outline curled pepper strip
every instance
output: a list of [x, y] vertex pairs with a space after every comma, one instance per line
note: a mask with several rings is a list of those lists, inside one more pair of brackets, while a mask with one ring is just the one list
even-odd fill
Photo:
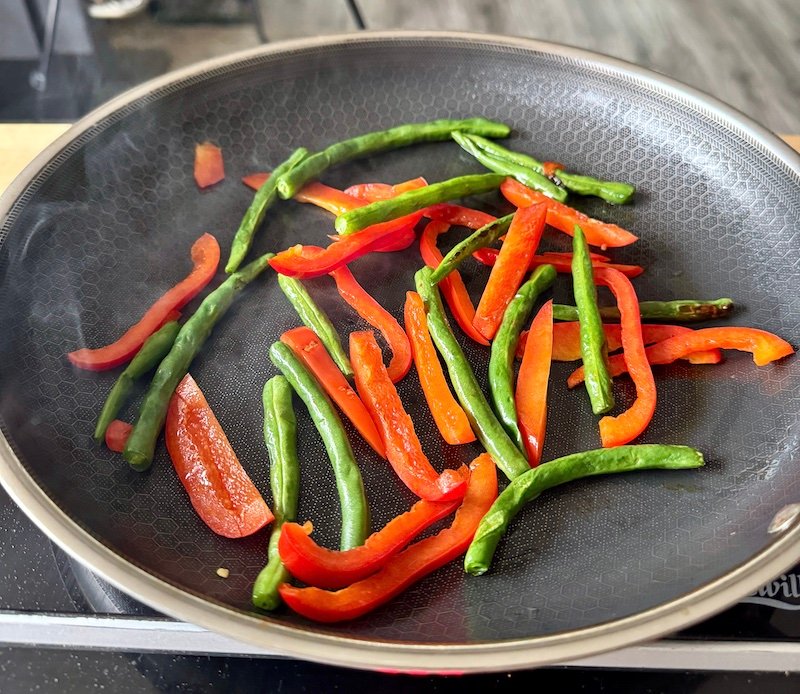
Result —
[[397, 383], [405, 376], [410, 368], [412, 359], [411, 348], [408, 337], [398, 321], [361, 287], [346, 265], [335, 270], [331, 274], [335, 281], [338, 290], [343, 299], [368, 323], [380, 331], [384, 337], [392, 352], [392, 357], [387, 367], [387, 371], [392, 382]]
[[497, 480], [495, 466], [489, 454], [483, 454], [472, 463], [467, 492], [454, 518], [452, 525], [434, 536], [415, 543], [393, 557], [376, 573], [343, 589], [334, 592], [312, 587], [302, 589], [284, 583], [280, 588], [280, 595], [291, 609], [312, 620], [330, 623], [354, 619], [367, 613], [392, 599], [426, 575], [461, 555], [469, 545], [481, 520], [497, 497]]
[[366, 200], [368, 202], [390, 199], [402, 193], [429, 185], [424, 177], [418, 177], [393, 185], [378, 183], [371, 183], [357, 184], [349, 187], [344, 190], [346, 194]]
[[320, 385], [350, 421], [376, 453], [382, 457], [386, 457], [385, 445], [368, 411], [341, 371], [325, 348], [318, 336], [310, 329], [304, 326], [289, 330], [281, 335], [280, 341], [290, 347], [295, 355], [314, 376]]
[[169, 290], [150, 307], [139, 321], [125, 332], [117, 341], [104, 347], [92, 349], [86, 348], [71, 352], [67, 356], [71, 363], [80, 368], [96, 371], [107, 370], [130, 360], [154, 332], [171, 319], [174, 313], [189, 302], [204, 288], [215, 275], [220, 259], [220, 248], [215, 238], [210, 234], [205, 233], [192, 245], [191, 256], [194, 267], [188, 276]]
[[514, 216], [499, 255], [477, 307], [473, 325], [486, 339], [492, 339], [500, 326], [505, 311], [523, 280], [529, 263], [537, 248], [544, 228], [547, 209], [544, 205], [521, 208]]
[[300, 279], [307, 279], [327, 274], [366, 254], [386, 247], [387, 243], [400, 237], [408, 239], [408, 231], [413, 229], [422, 216], [422, 211], [387, 222], [374, 225], [356, 234], [336, 240], [321, 252], [317, 247], [294, 246], [277, 254], [269, 262], [274, 270], [281, 274]]
[[278, 546], [281, 560], [290, 573], [296, 578], [312, 586], [329, 589], [340, 588], [361, 580], [376, 572], [420, 533], [434, 523], [458, 509], [461, 499], [442, 502], [420, 500], [412, 506], [410, 510], [394, 518], [380, 530], [368, 537], [363, 545], [344, 551], [336, 551], [319, 546], [310, 536], [304, 527], [295, 523], [284, 524]]
[[594, 219], [564, 204], [551, 199], [544, 195], [521, 184], [513, 178], [507, 178], [500, 186], [501, 193], [514, 205], [521, 208], [537, 204], [544, 204], [548, 205], [547, 224], [571, 236], [575, 225], [579, 225], [584, 232], [588, 243], [601, 248], [626, 246], [638, 240], [636, 236], [615, 224], [607, 223]]
[[318, 182], [312, 182], [307, 184], [294, 196], [294, 200], [301, 203], [309, 203], [326, 210], [337, 216], [349, 211], [365, 205], [365, 201], [337, 189]]
[[526, 346], [516, 385], [515, 398], [519, 428], [531, 467], [536, 467], [540, 461], [546, 430], [547, 394], [552, 356], [553, 334], [552, 300], [546, 302], [534, 319], [531, 326], [530, 337]]
[[[650, 364], [657, 365], [670, 364], [677, 360], [704, 351], [718, 349], [733, 349], [752, 353], [756, 366], [763, 366], [794, 353], [793, 347], [781, 338], [771, 333], [759, 329], [736, 326], [705, 328], [677, 334], [667, 339], [652, 345], [646, 349], [646, 355]], [[615, 355], [609, 359], [609, 372], [612, 377], [628, 372], [628, 367], [621, 355]], [[583, 381], [583, 372], [580, 368], [571, 374], [567, 382], [570, 389]]]
[[636, 399], [630, 408], [618, 416], [604, 416], [599, 422], [601, 441], [604, 448], [626, 444], [641, 434], [650, 422], [655, 410], [657, 397], [654, 379], [643, 342], [637, 296], [630, 281], [618, 271], [609, 269], [600, 269], [595, 272], [597, 282], [610, 288], [616, 299], [620, 310], [622, 331], [623, 356], [636, 388]]
[[441, 203], [428, 207], [425, 212], [425, 216], [432, 220], [443, 222], [452, 226], [463, 226], [475, 230], [477, 230], [497, 220], [497, 218], [487, 213], [467, 207], [449, 203]]
[[475, 436], [470, 426], [467, 416], [452, 394], [446, 380], [428, 329], [424, 302], [416, 292], [407, 292], [404, 315], [406, 331], [411, 345], [413, 357], [422, 390], [433, 418], [442, 436], [447, 443], [453, 445], [468, 443], [475, 440]]
[[365, 405], [370, 412], [383, 437], [386, 447], [387, 458], [401, 481], [419, 497], [432, 501], [443, 501], [463, 497], [466, 490], [466, 480], [460, 471], [446, 469], [440, 474], [435, 471], [423, 452], [412, 421], [405, 409], [383, 363], [381, 353], [372, 331], [350, 333], [350, 351], [354, 367], [356, 387]]
[[[439, 282], [439, 287], [459, 327], [473, 340], [485, 346], [490, 344], [473, 325], [475, 310], [474, 306], [461, 276], [458, 270], [454, 270]], [[446, 232], [449, 228], [449, 224], [433, 220], [427, 224], [420, 238], [420, 253], [427, 266], [433, 269], [437, 268], [442, 261], [443, 257], [437, 246], [437, 239], [440, 234]]]
[[[552, 357], [553, 361], [575, 361], [581, 359], [580, 347], [579, 322], [568, 321], [554, 324], [553, 333], [553, 350]], [[692, 332], [692, 329], [685, 326], [657, 324], [642, 324], [642, 332], [644, 343], [648, 345], [664, 340], [675, 335]], [[602, 324], [606, 337], [608, 352], [614, 352], [622, 348], [621, 335], [621, 326], [617, 324]], [[720, 363], [722, 356], [719, 349], [711, 349], [690, 354], [685, 358], [694, 364]], [[521, 359], [524, 353], [528, 332], [524, 332], [520, 337], [516, 356]]]

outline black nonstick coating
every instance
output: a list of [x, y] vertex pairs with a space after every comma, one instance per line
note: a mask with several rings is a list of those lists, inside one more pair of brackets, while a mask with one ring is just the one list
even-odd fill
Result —
[[[216, 536], [195, 516], [161, 442], [151, 471], [141, 475], [91, 439], [95, 418], [118, 370], [92, 374], [71, 367], [64, 354], [81, 346], [100, 346], [116, 338], [160, 295], [188, 272], [190, 244], [204, 231], [216, 235], [226, 256], [234, 232], [252, 196], [239, 177], [274, 167], [297, 145], [313, 149], [362, 132], [433, 118], [484, 116], [511, 124], [510, 146], [597, 176], [630, 181], [639, 187], [634, 205], [615, 208], [593, 199], [576, 200], [579, 209], [635, 231], [642, 241], [611, 253], [615, 260], [648, 268], [634, 283], [641, 299], [734, 297], [738, 310], [728, 323], [759, 326], [794, 342], [798, 336], [800, 187], [797, 174], [777, 155], [710, 110], [701, 112], [691, 100], [594, 62], [483, 40], [402, 37], [303, 48], [239, 61], [154, 91], [103, 117], [43, 168], [14, 205], [0, 230], [0, 411], [3, 433], [31, 476], [68, 515], [121, 557], [189, 592], [240, 610], [250, 610], [250, 585], [265, 561], [266, 531], [238, 542]], [[745, 354], [729, 353], [722, 365], [656, 367], [659, 407], [641, 442], [680, 443], [702, 449], [708, 466], [698, 471], [640, 473], [575, 483], [548, 493], [523, 511], [500, 546], [491, 573], [472, 579], [454, 562], [367, 617], [339, 626], [313, 626], [283, 609], [264, 619], [333, 634], [403, 643], [458, 644], [529, 638], [600, 624], [664, 604], [732, 571], [771, 542], [766, 529], [778, 509], [800, 499], [798, 460], [800, 366], [795, 358], [759, 370]], [[270, 272], [254, 283], [220, 323], [191, 369], [256, 485], [269, 501], [268, 461], [261, 431], [260, 387], [276, 371], [266, 355], [270, 343], [299, 322]], [[328, 170], [323, 182], [340, 187], [362, 181], [396, 182], [422, 175], [431, 182], [482, 169], [453, 142], [412, 147]], [[301, 402], [297, 400], [302, 478], [299, 520], [313, 520], [317, 540], [336, 547], [339, 505], [327, 456]], [[567, 391], [564, 381], [573, 365], [554, 364], [544, 460], [599, 446], [597, 423], [583, 390]], [[403, 300], [421, 260], [416, 244], [403, 253], [373, 254], [352, 264], [354, 275], [401, 321]], [[283, 201], [271, 211], [255, 242], [254, 254], [301, 242], [323, 244], [333, 229], [331, 215], [311, 206]], [[377, 528], [414, 501], [389, 467], [350, 429]], [[479, 446], [448, 447], [435, 429], [413, 370], [398, 387], [434, 466], [455, 466], [479, 454]], [[194, 144], [208, 139], [223, 148], [227, 176], [221, 184], [199, 192], [192, 178]], [[366, 326], [340, 298], [329, 277], [308, 281], [308, 288], [344, 334]], [[485, 385], [488, 351], [459, 336], [479, 378]], [[463, 277], [477, 300], [488, 272], [469, 260]], [[512, 209], [498, 194], [469, 201], [494, 214]], [[619, 412], [633, 401], [631, 381], [621, 378], [616, 385]], [[552, 294], [558, 302], [571, 302], [570, 278], [561, 275]], [[568, 250], [569, 238], [548, 230], [546, 248]], [[446, 247], [464, 236], [463, 228], [441, 239]], [[215, 574], [219, 566], [231, 570], [227, 581]], [[135, 403], [122, 414], [135, 417]]]

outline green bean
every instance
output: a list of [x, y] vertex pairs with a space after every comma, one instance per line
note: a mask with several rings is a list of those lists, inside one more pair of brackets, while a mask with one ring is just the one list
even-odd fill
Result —
[[223, 316], [239, 293], [253, 280], [269, 267], [268, 261], [274, 254], [265, 254], [232, 275], [206, 297], [194, 313], [181, 328], [170, 351], [161, 361], [143, 401], [138, 419], [127, 441], [123, 456], [136, 471], [146, 471], [151, 465], [158, 436], [164, 423], [170, 398], [178, 384], [188, 371], [190, 364], [200, 350], [216, 324]]
[[264, 436], [270, 459], [270, 483], [273, 499], [274, 522], [268, 545], [268, 562], [256, 578], [252, 592], [252, 602], [256, 607], [266, 610], [276, 609], [281, 603], [278, 587], [292, 578], [290, 574], [281, 561], [278, 546], [282, 526], [284, 522], [295, 520], [297, 511], [300, 473], [296, 445], [296, 420], [292, 404], [292, 389], [287, 379], [280, 374], [266, 381], [262, 395], [264, 414]]
[[[715, 300], [683, 300], [661, 301], [643, 301], [639, 303], [641, 319], [655, 321], [694, 322], [726, 317], [733, 311], [734, 305], [733, 300], [728, 297]], [[577, 307], [559, 304], [553, 304], [554, 319], [565, 321], [578, 321]], [[600, 315], [605, 320], [619, 320], [620, 316], [618, 307], [600, 307]]]
[[480, 118], [459, 120], [442, 119], [423, 123], [402, 125], [387, 130], [368, 133], [333, 144], [321, 151], [310, 156], [294, 169], [282, 175], [278, 181], [278, 192], [283, 199], [291, 198], [308, 182], [319, 177], [322, 172], [334, 165], [348, 161], [358, 157], [403, 147], [418, 143], [448, 140], [454, 130], [474, 133], [488, 137], [507, 137], [511, 130], [507, 125]]
[[497, 465], [509, 479], [513, 479], [530, 468], [525, 458], [509, 437], [493, 413], [473, 372], [451, 329], [445, 314], [438, 288], [430, 279], [431, 269], [426, 267], [419, 270], [415, 275], [416, 289], [425, 303], [430, 334], [445, 363], [454, 391], [467, 416], [471, 426], [483, 446], [492, 456]]
[[461, 262], [477, 250], [490, 245], [506, 233], [514, 217], [513, 213], [488, 223], [454, 246], [444, 257], [441, 262], [431, 275], [430, 280], [436, 285], [459, 266]]
[[345, 235], [352, 234], [372, 225], [391, 220], [416, 212], [434, 204], [498, 189], [506, 177], [499, 174], [475, 174], [458, 177], [439, 182], [403, 193], [391, 199], [378, 201], [349, 211], [336, 218], [335, 226], [337, 233]]
[[316, 333], [341, 371], [348, 377], [354, 375], [348, 356], [343, 347], [338, 332], [327, 315], [314, 301], [300, 280], [278, 273], [278, 283], [283, 292], [297, 312], [304, 324]]
[[555, 268], [551, 265], [547, 264], [536, 268], [529, 280], [521, 286], [506, 309], [500, 326], [492, 343], [489, 367], [489, 389], [500, 422], [519, 449], [524, 453], [525, 449], [517, 422], [513, 379], [515, 354], [521, 330], [540, 293], [552, 285], [556, 276]]
[[452, 133], [452, 137], [462, 148], [476, 159], [485, 167], [496, 173], [512, 177], [521, 183], [558, 201], [563, 202], [567, 199], [567, 191], [559, 186], [546, 176], [530, 167], [523, 166], [510, 159], [503, 159], [491, 155], [478, 147], [470, 136], [456, 131]]
[[97, 422], [94, 437], [97, 442], [102, 442], [108, 425], [114, 420], [127, 399], [135, 381], [156, 366], [169, 351], [180, 328], [178, 321], [171, 321], [166, 323], [148, 338], [115, 382], [107, 397]]
[[255, 194], [252, 201], [241, 222], [232, 242], [229, 258], [224, 271], [229, 274], [236, 271], [250, 249], [255, 232], [263, 220], [267, 210], [274, 202], [277, 196], [276, 182], [281, 175], [289, 171], [302, 161], [310, 153], [303, 147], [297, 149], [282, 163], [273, 171], [271, 175], [261, 186]]
[[498, 497], [481, 521], [464, 560], [465, 572], [474, 575], [481, 575], [489, 569], [496, 547], [510, 523], [524, 505], [549, 488], [588, 476], [652, 469], [688, 469], [701, 467], [704, 463], [703, 456], [699, 451], [685, 446], [667, 445], [631, 445], [576, 453], [543, 464], [527, 471], [513, 480]]
[[[593, 177], [569, 173], [559, 169], [555, 175], [564, 187], [571, 192], [583, 195], [592, 195], [612, 204], [623, 204], [629, 201], [635, 193], [635, 186], [628, 183], [601, 180]], [[496, 143], [481, 137], [469, 134], [469, 138], [474, 146], [491, 157], [511, 162], [517, 165], [544, 174], [543, 163], [528, 155], [509, 150]]]
[[333, 467], [341, 508], [342, 527], [340, 549], [345, 550], [362, 545], [367, 536], [369, 523], [366, 498], [362, 479], [341, 420], [328, 397], [320, 387], [315, 379], [287, 346], [280, 342], [275, 342], [270, 348], [270, 360], [284, 375], [305, 404], [322, 438]]
[[595, 415], [607, 412], [614, 407], [613, 383], [608, 373], [607, 364], [607, 344], [597, 303], [597, 292], [593, 277], [592, 263], [587, 244], [582, 230], [577, 224], [574, 228], [572, 270], [574, 296], [578, 310], [578, 316], [580, 327], [580, 345], [585, 374], [586, 389]]

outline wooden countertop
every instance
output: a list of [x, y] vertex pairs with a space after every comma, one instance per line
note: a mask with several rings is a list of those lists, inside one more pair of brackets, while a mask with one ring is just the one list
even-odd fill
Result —
[[[25, 166], [42, 150], [70, 127], [69, 123], [0, 123], [0, 193], [4, 190]], [[800, 135], [784, 135], [783, 138], [795, 149], [800, 151]]]

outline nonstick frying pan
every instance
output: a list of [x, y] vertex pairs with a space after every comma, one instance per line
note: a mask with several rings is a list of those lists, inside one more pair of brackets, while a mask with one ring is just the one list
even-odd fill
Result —
[[[187, 270], [189, 245], [204, 231], [216, 234], [225, 252], [251, 196], [238, 177], [275, 166], [298, 144], [313, 149], [361, 132], [441, 117], [485, 116], [512, 124], [511, 146], [598, 176], [632, 181], [639, 187], [635, 205], [613, 208], [590, 198], [577, 203], [582, 210], [634, 230], [642, 240], [612, 256], [648, 268], [635, 283], [641, 299], [733, 296], [739, 307], [729, 323], [758, 326], [795, 341], [799, 327], [800, 163], [789, 147], [739, 113], [691, 89], [620, 61], [561, 46], [504, 37], [434, 33], [368, 33], [269, 46], [174, 73], [120, 96], [83, 119], [34, 162], [7, 192], [0, 206], [0, 475], [9, 493], [57, 543], [120, 588], [169, 615], [297, 657], [357, 667], [450, 672], [509, 669], [572, 659], [668, 633], [721, 609], [786, 569], [800, 557], [800, 528], [785, 508], [800, 500], [798, 461], [800, 366], [795, 358], [758, 370], [747, 355], [734, 354], [716, 367], [678, 365], [657, 368], [659, 408], [642, 441], [688, 444], [706, 453], [705, 469], [675, 473], [653, 472], [587, 480], [546, 493], [514, 522], [489, 574], [473, 579], [455, 561], [368, 617], [337, 626], [318, 626], [284, 611], [262, 616], [250, 610], [248, 591], [265, 558], [265, 533], [237, 542], [215, 536], [195, 517], [161, 443], [152, 470], [140, 475], [91, 439], [95, 417], [116, 373], [86, 373], [70, 367], [65, 352], [113, 340]], [[268, 463], [261, 435], [260, 388], [275, 370], [266, 356], [269, 344], [298, 321], [271, 276], [264, 276], [237, 301], [191, 368], [255, 484], [268, 496]], [[324, 181], [335, 186], [370, 180], [394, 182], [422, 175], [433, 181], [482, 169], [453, 143], [436, 143], [371, 157], [327, 171]], [[300, 409], [301, 519], [313, 519], [319, 541], [336, 546], [339, 512], [329, 463], [308, 417]], [[554, 365], [545, 459], [599, 446], [596, 423], [583, 392], [563, 386], [570, 365]], [[353, 264], [354, 275], [398, 317], [420, 259], [415, 246], [401, 253], [370, 255]], [[253, 251], [277, 250], [299, 242], [323, 243], [333, 226], [326, 212], [289, 201], [271, 210]], [[375, 529], [414, 501], [383, 462], [354, 434], [351, 439], [361, 462]], [[452, 467], [473, 458], [480, 448], [446, 446], [432, 423], [413, 372], [398, 386], [432, 462]], [[194, 144], [210, 139], [223, 148], [227, 179], [212, 189], [198, 191], [191, 176]], [[309, 289], [344, 333], [364, 327], [325, 278], [309, 281]], [[463, 339], [469, 358], [485, 385], [487, 352]], [[477, 297], [488, 271], [472, 263], [464, 268], [465, 281]], [[469, 201], [493, 213], [510, 209], [498, 194]], [[616, 387], [621, 408], [632, 402], [632, 385], [623, 378]], [[562, 277], [552, 293], [557, 302], [570, 302], [569, 282]], [[567, 239], [552, 233], [544, 239], [550, 248], [567, 249]], [[772, 533], [769, 525], [783, 508], [789, 519]], [[452, 230], [446, 244], [455, 243], [464, 230]], [[231, 570], [227, 581], [215, 574], [219, 566]]]

